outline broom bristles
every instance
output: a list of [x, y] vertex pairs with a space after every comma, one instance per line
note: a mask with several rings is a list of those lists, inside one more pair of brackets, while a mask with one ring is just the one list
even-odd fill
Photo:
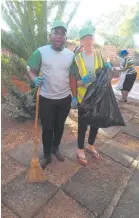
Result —
[[37, 157], [33, 157], [31, 161], [30, 167], [27, 174], [25, 179], [27, 183], [29, 183], [42, 182], [46, 180], [46, 176], [40, 165], [39, 160]]

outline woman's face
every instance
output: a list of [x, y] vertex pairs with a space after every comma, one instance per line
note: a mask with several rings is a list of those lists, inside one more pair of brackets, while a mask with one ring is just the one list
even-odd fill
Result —
[[81, 39], [81, 44], [85, 50], [90, 50], [90, 47], [92, 50], [93, 42], [93, 36], [89, 35], [87, 35]]

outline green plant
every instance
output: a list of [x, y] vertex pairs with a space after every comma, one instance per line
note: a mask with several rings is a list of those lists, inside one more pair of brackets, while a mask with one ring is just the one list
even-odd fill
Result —
[[[24, 60], [15, 56], [7, 57], [9, 56], [2, 55], [1, 60], [1, 74], [2, 86], [7, 88], [6, 89], [8, 93], [8, 95], [4, 97], [5, 96], [3, 96], [5, 104], [6, 104], [5, 111], [8, 117], [12, 119], [20, 120], [33, 119], [34, 117], [35, 105], [35, 101], [34, 97], [36, 89], [29, 89], [29, 82], [24, 76], [23, 72], [26, 72], [26, 64]], [[23, 92], [21, 85], [18, 86], [14, 83], [13, 76], [17, 79], [17, 83], [18, 81], [22, 81], [22, 84], [25, 84], [28, 88], [26, 92]]]
[[[62, 19], [65, 13], [66, 7], [71, 3], [67, 0], [61, 1], [57, 0], [37, 1], [25, 1], [27, 0], [18, 1], [12, 0], [14, 1], [6, 1], [2, 6], [2, 16], [9, 28], [9, 31], [2, 30], [1, 33], [2, 43], [2, 47], [7, 49], [25, 60], [32, 54], [35, 49], [46, 44], [47, 44], [50, 31], [50, 27], [53, 20], [58, 19]], [[79, 2], [73, 2], [72, 10], [66, 20], [67, 25], [69, 25], [73, 18], [79, 5]], [[56, 17], [52, 18], [52, 16], [54, 13]]]
[[131, 37], [135, 34], [139, 33], [139, 2], [137, 2], [135, 6], [136, 7], [130, 8], [130, 9], [127, 14], [124, 20], [120, 23], [119, 27], [119, 31], [121, 36]]
[[26, 82], [26, 80], [24, 76], [23, 75], [24, 72], [26, 72], [26, 63], [24, 59], [17, 57], [19, 56], [14, 55], [7, 57], [9, 56], [3, 55], [1, 57], [1, 75], [2, 85], [6, 87], [10, 85], [9, 84], [11, 85], [11, 78], [12, 76], [16, 76], [19, 80], [24, 80], [22, 81]]
[[5, 111], [8, 117], [12, 119], [14, 119], [18, 121], [23, 121], [31, 119], [34, 119], [35, 111], [35, 101], [31, 91], [24, 93], [20, 92], [16, 87], [12, 87], [8, 94], [9, 94], [7, 98], [6, 99], [6, 106]]

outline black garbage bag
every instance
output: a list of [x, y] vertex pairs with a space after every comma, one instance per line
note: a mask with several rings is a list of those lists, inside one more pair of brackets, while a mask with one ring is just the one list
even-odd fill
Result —
[[121, 114], [115, 95], [111, 86], [111, 82], [113, 75], [111, 71], [111, 70], [104, 68], [97, 71], [96, 74], [99, 75], [97, 79], [88, 86], [86, 93], [82, 102], [79, 107], [79, 112], [80, 116], [79, 119], [82, 119], [86, 124], [94, 126], [94, 127], [103, 128], [114, 126], [125, 126], [125, 123]]

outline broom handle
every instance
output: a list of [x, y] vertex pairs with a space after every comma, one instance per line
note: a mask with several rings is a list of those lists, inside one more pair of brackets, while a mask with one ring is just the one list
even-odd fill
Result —
[[[37, 149], [38, 147], [37, 146], [39, 142], [39, 132], [38, 123], [39, 109], [39, 103], [40, 91], [40, 87], [38, 87], [36, 97], [36, 111], [35, 116], [34, 131], [34, 135], [35, 133], [34, 138], [34, 156], [37, 156]], [[42, 76], [42, 74], [40, 71], [39, 76]]]
[[38, 87], [36, 97], [36, 111], [35, 116], [34, 131], [35, 134], [34, 139], [34, 156], [38, 155], [37, 154], [37, 147], [39, 139], [39, 133], [38, 122], [39, 108], [39, 99], [40, 91], [40, 87]]

